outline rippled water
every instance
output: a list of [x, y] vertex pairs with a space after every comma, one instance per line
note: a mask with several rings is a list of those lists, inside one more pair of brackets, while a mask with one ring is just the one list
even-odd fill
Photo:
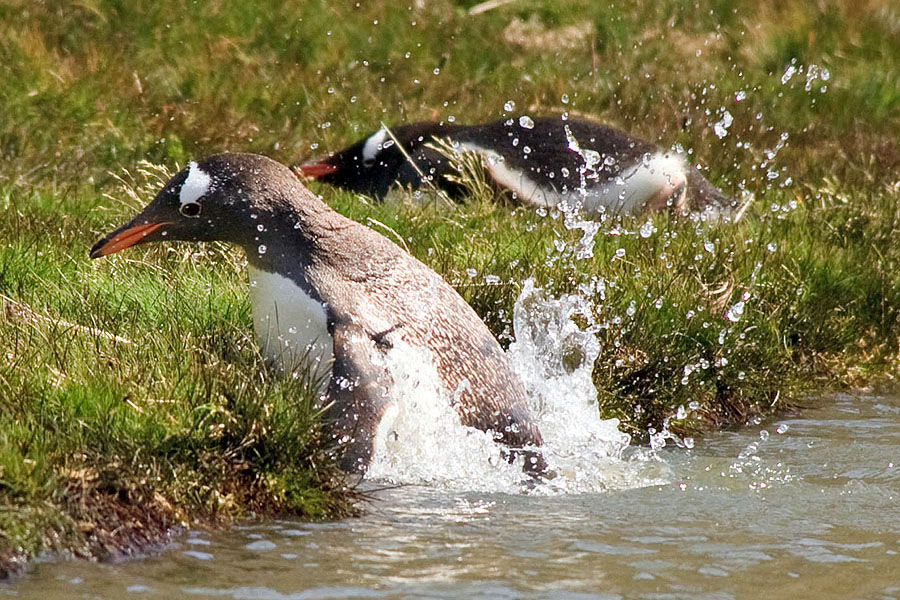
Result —
[[399, 597], [424, 598], [900, 598], [900, 398], [844, 395], [825, 399], [801, 416], [705, 437], [691, 450], [664, 448], [659, 456], [671, 472], [667, 484], [602, 492], [559, 495], [460, 492], [444, 487], [410, 486], [375, 493], [376, 500], [362, 518], [324, 524], [281, 522], [239, 528], [224, 534], [192, 532], [160, 556], [117, 564], [51, 563], [37, 565], [25, 578], [1, 590], [8, 595], [26, 598], [200, 598], [277, 599]]

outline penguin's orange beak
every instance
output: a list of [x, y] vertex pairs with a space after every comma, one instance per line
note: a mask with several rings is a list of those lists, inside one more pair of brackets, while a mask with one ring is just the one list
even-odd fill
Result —
[[119, 228], [113, 231], [94, 245], [90, 252], [90, 258], [97, 258], [111, 254], [130, 247], [142, 242], [149, 235], [163, 226], [172, 224], [169, 222], [161, 222], [155, 223], [151, 222], [135, 225], [130, 223]]
[[324, 176], [337, 172], [339, 168], [323, 160], [317, 160], [304, 163], [294, 167], [295, 171], [300, 173], [305, 177], [312, 179], [318, 179]]

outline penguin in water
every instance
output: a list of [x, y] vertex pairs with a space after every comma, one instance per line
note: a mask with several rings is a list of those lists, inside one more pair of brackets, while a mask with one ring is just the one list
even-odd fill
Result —
[[350, 473], [364, 473], [371, 461], [377, 429], [386, 409], [395, 402], [394, 383], [385, 356], [394, 345], [406, 344], [433, 358], [435, 370], [463, 425], [489, 432], [506, 447], [509, 460], [523, 455], [526, 473], [539, 478], [547, 472], [540, 450], [543, 441], [526, 403], [525, 391], [501, 347], [472, 308], [439, 275], [380, 234], [337, 213], [306, 189], [288, 168], [266, 157], [250, 154], [221, 154], [193, 162], [173, 177], [134, 219], [103, 237], [90, 251], [91, 259], [105, 256], [138, 244], [160, 241], [227, 241], [241, 246], [248, 256], [254, 329], [265, 356], [280, 367], [291, 371], [301, 360], [322, 380], [336, 439], [343, 442], [342, 468]]
[[294, 168], [307, 177], [382, 200], [393, 185], [421, 187], [425, 178], [457, 199], [466, 192], [461, 185], [447, 177], [457, 174], [449, 157], [432, 144], [437, 139], [448, 140], [455, 151], [476, 153], [482, 157], [491, 180], [496, 187], [510, 191], [519, 202], [542, 207], [580, 208], [588, 213], [637, 214], [647, 211], [669, 210], [677, 214], [707, 211], [715, 216], [725, 216], [735, 208], [731, 200], [674, 152], [661, 150], [652, 144], [610, 127], [583, 119], [535, 118], [523, 117], [470, 126], [438, 122], [424, 122], [402, 125], [388, 130], [383, 127], [364, 139], [330, 156], [300, 164]]

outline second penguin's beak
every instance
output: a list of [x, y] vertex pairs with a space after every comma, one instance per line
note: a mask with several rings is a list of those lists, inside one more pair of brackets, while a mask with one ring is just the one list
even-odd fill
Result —
[[335, 173], [339, 170], [337, 167], [329, 163], [325, 159], [319, 160], [311, 161], [298, 165], [293, 168], [295, 172], [297, 172], [310, 179], [318, 179], [324, 176]]
[[130, 247], [145, 241], [146, 237], [165, 225], [172, 224], [168, 222], [148, 222], [137, 224], [132, 222], [116, 229], [108, 234], [94, 245], [90, 252], [90, 258], [97, 258], [111, 254]]

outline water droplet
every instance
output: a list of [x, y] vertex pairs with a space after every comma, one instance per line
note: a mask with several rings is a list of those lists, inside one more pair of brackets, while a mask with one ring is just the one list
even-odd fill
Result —
[[258, 253], [261, 255], [265, 254], [267, 251], [267, 246], [262, 244], [258, 246]]
[[733, 116], [726, 109], [722, 114], [722, 119], [714, 124], [714, 132], [720, 139], [725, 137], [728, 133], [728, 129], [733, 122]]
[[503, 107], [505, 111], [510, 112], [514, 110], [516, 105], [514, 101], [512, 100], [508, 100], [504, 105]]
[[725, 316], [728, 320], [732, 322], [736, 322], [740, 320], [744, 312], [745, 304], [742, 300], [736, 303], [730, 307]]
[[782, 85], [785, 85], [792, 77], [797, 71], [795, 64], [790, 64], [785, 70], [784, 74], [782, 75], [781, 80]]
[[639, 231], [641, 238], [648, 238], [654, 234], [657, 230], [657, 229], [652, 222], [648, 220], [641, 227]]
[[570, 100], [568, 94], [564, 93], [561, 97], [561, 102], [564, 104], [568, 104]]
[[775, 242], [770, 242], [767, 246], [768, 251], [774, 253], [777, 249], [777, 243]]
[[532, 129], [535, 125], [533, 120], [527, 115], [524, 115], [519, 118], [519, 125], [523, 128], [528, 129]]
[[438, 68], [434, 68], [433, 73], [435, 75], [439, 75], [440, 71], [440, 69]]
[[744, 100], [746, 97], [746, 93], [744, 90], [740, 90], [735, 93], [735, 98], [736, 102], [740, 102]]
[[789, 429], [789, 425], [785, 424], [782, 423], [777, 426], [775, 431], [779, 434], [783, 434], [787, 432]]
[[473, 278], [477, 275], [477, 270], [473, 268], [467, 268], [466, 271], [465, 271], [468, 277]]

